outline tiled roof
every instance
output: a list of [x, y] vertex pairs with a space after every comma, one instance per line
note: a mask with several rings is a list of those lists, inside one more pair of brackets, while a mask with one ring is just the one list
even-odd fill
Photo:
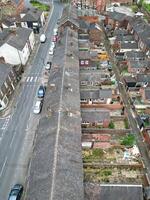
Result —
[[0, 63], [0, 88], [4, 82], [5, 82], [8, 75], [12, 69], [12, 67], [10, 65], [2, 63]]

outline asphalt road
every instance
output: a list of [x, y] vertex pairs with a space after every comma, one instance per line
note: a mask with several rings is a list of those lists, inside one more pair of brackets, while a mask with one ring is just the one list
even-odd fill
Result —
[[112, 62], [113, 68], [114, 74], [115, 72], [116, 79], [118, 82], [118, 87], [120, 92], [122, 96], [123, 101], [126, 109], [127, 115], [128, 113], [128, 118], [132, 131], [136, 138], [137, 144], [139, 148], [141, 155], [142, 160], [144, 164], [145, 169], [150, 181], [150, 156], [149, 156], [147, 147], [145, 143], [144, 142], [143, 137], [137, 122], [136, 119], [136, 111], [135, 113], [133, 109], [132, 111], [132, 105], [131, 105], [129, 96], [126, 90], [124, 85], [122, 84], [121, 83], [121, 78], [119, 70], [117, 66], [117, 63], [115, 58], [112, 52], [111, 53], [111, 48], [107, 40], [106, 40], [105, 44], [107, 52], [109, 53], [110, 57], [110, 61]]
[[39, 46], [31, 64], [25, 73], [20, 91], [18, 94], [16, 104], [12, 114], [5, 119], [0, 119], [0, 181], [0, 199], [7, 200], [10, 189], [15, 183], [21, 183], [24, 185], [27, 174], [28, 165], [32, 148], [32, 145], [34, 137], [35, 130], [39, 120], [40, 115], [33, 115], [33, 107], [36, 97], [37, 90], [42, 80], [43, 70], [44, 72], [43, 65], [44, 61], [46, 64], [46, 59], [48, 59], [48, 51], [54, 27], [57, 21], [61, 14], [62, 9], [62, 5], [54, 1], [54, 7], [52, 15], [47, 25], [46, 30], [47, 41]]

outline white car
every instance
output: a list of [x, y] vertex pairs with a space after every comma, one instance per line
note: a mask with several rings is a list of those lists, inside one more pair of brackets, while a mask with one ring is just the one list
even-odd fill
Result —
[[46, 65], [45, 64], [45, 69], [48, 70], [52, 69], [51, 68], [52, 62], [48, 61]]
[[41, 112], [42, 106], [42, 101], [41, 100], [37, 100], [34, 106], [33, 114], [34, 113], [35, 114], [39, 114]]
[[51, 48], [49, 50], [49, 55], [53, 55], [54, 54], [54, 50], [55, 49]]
[[55, 48], [55, 42], [51, 42], [50, 48]]
[[57, 35], [58, 33], [58, 28], [54, 28], [53, 33], [53, 35]]

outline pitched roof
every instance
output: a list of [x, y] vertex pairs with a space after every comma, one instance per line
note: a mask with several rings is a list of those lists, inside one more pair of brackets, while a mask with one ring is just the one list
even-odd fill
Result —
[[150, 82], [150, 74], [137, 74], [137, 82]]
[[126, 19], [127, 16], [125, 14], [114, 11], [115, 12], [107, 12], [107, 16], [110, 16], [108, 17], [114, 20], [119, 21], [120, 21], [120, 22]]
[[27, 42], [32, 31], [32, 29], [26, 28], [17, 28], [16, 31], [17, 32], [13, 34], [15, 35], [11, 35], [7, 42], [7, 44], [8, 44], [19, 50], [22, 50]]
[[9, 28], [7, 29], [3, 29], [3, 31], [0, 31], [0, 46], [3, 45], [8, 38], [10, 34], [10, 29]]
[[66, 6], [63, 11], [62, 16], [60, 20], [59, 27], [61, 26], [68, 21], [69, 21], [77, 27], [79, 28], [79, 24], [78, 20], [77, 11], [75, 7], [70, 4], [71, 5]]
[[30, 10], [28, 10], [24, 17], [21, 18], [21, 21], [23, 22], [34, 21], [32, 22], [37, 21], [40, 19], [42, 12], [42, 11], [34, 9]]
[[120, 49], [138, 49], [138, 44], [136, 42], [132, 43], [128, 42], [130, 43], [122, 42], [121, 41]]
[[105, 120], [110, 120], [110, 114], [109, 110], [106, 109], [102, 110], [96, 110], [92, 109], [94, 110], [88, 109], [82, 109], [81, 113], [82, 121], [85, 122], [83, 121], [91, 123], [98, 122], [103, 122]]
[[10, 65], [2, 63], [0, 63], [0, 88], [6, 80], [7, 77], [9, 73], [12, 69], [12, 67]]
[[119, 41], [123, 41], [121, 42], [125, 41], [129, 41], [127, 42], [132, 41], [134, 41], [134, 39], [133, 35], [127, 34], [129, 35], [117, 35], [117, 36], [116, 40]]
[[147, 60], [131, 60], [127, 61], [130, 62], [130, 67], [133, 68], [147, 68], [148, 67], [150, 62]]
[[83, 99], [88, 99], [86, 100], [91, 99], [93, 100], [98, 99], [104, 99], [111, 98], [112, 96], [112, 90], [110, 89], [101, 89], [99, 90], [81, 90], [80, 93], [80, 98]]
[[[29, 179], [28, 178], [29, 183], [27, 189], [27, 199], [30, 200], [36, 199], [41, 200], [58, 200], [62, 199], [67, 200], [84, 200], [83, 175], [82, 153], [81, 148], [81, 126], [80, 103], [79, 78], [79, 65], [77, 53], [78, 53], [78, 34], [69, 28], [66, 28], [61, 39], [61, 45], [58, 43], [53, 60], [53, 66], [49, 79], [48, 85], [54, 85], [58, 89], [53, 89], [46, 93], [42, 111], [43, 113], [37, 131], [37, 135], [34, 146], [34, 151], [32, 156]], [[74, 46], [73, 52], [70, 42], [73, 42]], [[68, 85], [72, 87], [72, 92], [68, 89]], [[72, 51], [73, 57], [68, 56]], [[71, 32], [74, 35], [71, 37]]]
[[132, 200], [134, 199], [139, 200], [143, 200], [143, 189], [142, 185], [138, 185], [120, 184], [101, 184], [85, 183], [85, 200], [87, 200], [91, 199], [91, 196], [94, 197], [94, 200]]
[[125, 52], [125, 57], [126, 55], [127, 60], [137, 60], [144, 59], [146, 56], [144, 52], [142, 51], [127, 51], [129, 52]]
[[128, 31], [124, 29], [120, 28], [122, 29], [118, 29], [114, 30], [113, 36], [114, 35], [115, 36], [120, 35], [124, 35], [122, 36], [127, 35], [128, 35]]

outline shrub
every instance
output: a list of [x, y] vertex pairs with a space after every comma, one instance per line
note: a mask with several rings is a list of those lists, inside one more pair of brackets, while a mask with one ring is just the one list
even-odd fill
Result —
[[135, 141], [135, 136], [132, 134], [130, 134], [126, 136], [122, 139], [121, 144], [122, 145], [124, 145], [130, 147], [134, 145]]
[[109, 128], [112, 129], [116, 128], [115, 127], [114, 123], [111, 121], [109, 124]]

